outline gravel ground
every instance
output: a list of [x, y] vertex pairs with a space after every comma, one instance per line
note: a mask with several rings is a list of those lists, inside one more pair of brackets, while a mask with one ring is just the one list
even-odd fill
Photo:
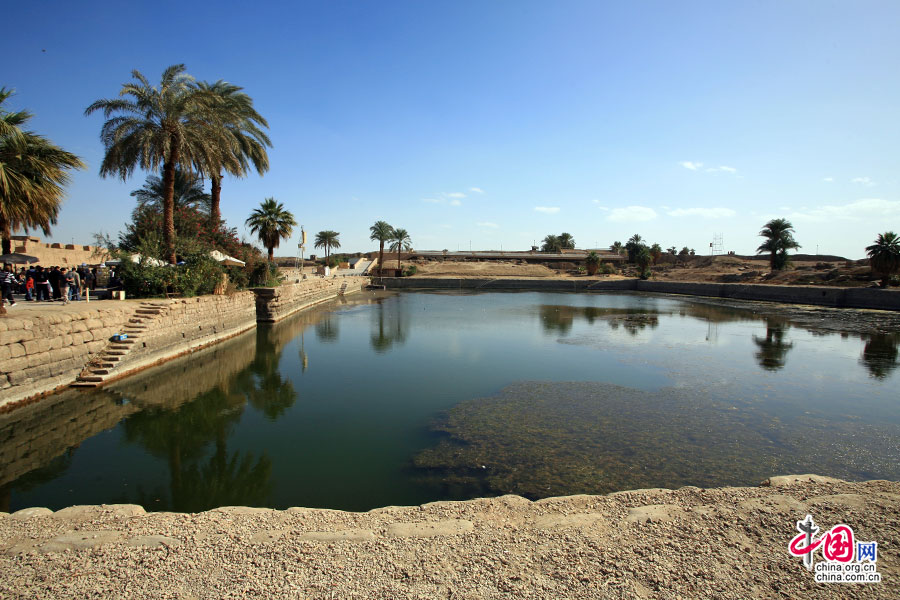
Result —
[[[516, 496], [430, 504], [419, 507], [388, 507], [363, 513], [297, 508], [284, 511], [233, 507], [195, 514], [149, 513], [134, 505], [72, 507], [53, 513], [45, 509], [27, 509], [8, 516], [0, 512], [0, 598], [414, 598], [900, 598], [900, 483], [883, 481], [851, 483], [815, 476], [776, 477], [755, 488], [640, 490], [603, 496], [569, 496], [532, 502]], [[879, 584], [815, 584], [812, 574], [786, 551], [797, 521], [809, 512], [824, 530], [842, 522], [852, 527], [859, 541], [878, 541]]]

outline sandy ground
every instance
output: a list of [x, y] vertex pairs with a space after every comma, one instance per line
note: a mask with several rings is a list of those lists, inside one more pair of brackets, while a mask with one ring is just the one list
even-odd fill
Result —
[[[0, 597], [7, 598], [473, 598], [900, 598], [900, 483], [881, 481], [850, 483], [813, 476], [776, 477], [756, 488], [641, 490], [602, 496], [571, 496], [531, 502], [516, 496], [430, 504], [419, 507], [388, 507], [364, 513], [306, 509], [223, 508], [199, 514], [147, 513], [133, 504], [69, 508], [53, 513], [45, 509], [27, 509], [10, 515], [0, 514]], [[858, 541], [878, 541], [879, 584], [815, 584], [814, 575], [786, 551], [797, 524], [809, 512], [824, 531], [842, 522], [852, 527]]]
[[[748, 259], [732, 256], [697, 256], [684, 260], [673, 261], [665, 256], [658, 265], [652, 267], [653, 279], [669, 281], [720, 282], [791, 285], [818, 285], [848, 287], [861, 287], [874, 285], [870, 267], [853, 261], [796, 261], [789, 270], [772, 273], [766, 259]], [[623, 265], [616, 274], [590, 276], [570, 270], [550, 268], [540, 264], [520, 264], [514, 261], [486, 261], [482, 262], [460, 261], [415, 261], [418, 270], [415, 277], [477, 278], [491, 277], [540, 278], [601, 278], [612, 279], [633, 278], [638, 275], [633, 265]]]

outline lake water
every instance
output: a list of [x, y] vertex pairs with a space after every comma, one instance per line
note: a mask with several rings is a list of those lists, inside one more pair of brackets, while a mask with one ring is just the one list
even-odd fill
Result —
[[121, 502], [142, 504], [149, 510], [197, 511], [223, 505], [300, 506], [357, 510], [513, 492], [531, 497], [649, 487], [754, 485], [770, 475], [813, 472], [847, 479], [900, 478], [900, 399], [897, 392], [898, 332], [873, 335], [821, 331], [776, 315], [765, 316], [711, 301], [633, 294], [367, 292], [299, 315], [99, 389], [67, 391], [0, 416], [0, 510]]

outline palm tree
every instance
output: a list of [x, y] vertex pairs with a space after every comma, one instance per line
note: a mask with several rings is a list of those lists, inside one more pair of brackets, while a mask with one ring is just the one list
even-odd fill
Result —
[[[211, 196], [204, 191], [200, 178], [193, 174], [186, 172], [180, 168], [176, 168], [174, 178], [174, 190], [173, 201], [175, 209], [184, 208], [199, 209], [207, 213], [210, 209]], [[139, 208], [148, 208], [158, 212], [163, 206], [165, 191], [162, 178], [156, 175], [149, 175], [143, 187], [137, 190], [132, 191], [130, 195], [137, 198]]]
[[385, 243], [393, 239], [393, 229], [386, 221], [378, 221], [370, 227], [370, 240], [377, 241], [379, 242], [379, 260], [378, 262], [379, 274], [383, 267], [383, 261], [384, 247]]
[[641, 248], [646, 246], [642, 242], [642, 237], [638, 234], [634, 234], [625, 245], [628, 256], [628, 262], [635, 262], [637, 254]]
[[759, 235], [766, 238], [766, 241], [758, 247], [757, 253], [770, 252], [770, 265], [773, 270], [781, 270], [787, 265], [788, 261], [787, 251], [793, 249], [797, 249], [801, 247], [793, 238], [793, 227], [791, 223], [785, 219], [773, 219], [768, 222], [760, 232]]
[[587, 256], [585, 260], [587, 271], [589, 275], [595, 275], [599, 268], [601, 262], [601, 258], [595, 251], [591, 251]]
[[561, 249], [575, 249], [575, 241], [573, 236], [569, 233], [563, 232], [558, 237], [559, 243]]
[[652, 261], [652, 257], [649, 249], [646, 245], [640, 244], [635, 254], [635, 260], [640, 269], [640, 275], [641, 279], [647, 279], [650, 275], [649, 267]]
[[44, 137], [21, 128], [34, 116], [26, 111], [11, 112], [3, 108], [3, 103], [12, 95], [13, 91], [0, 87], [0, 236], [2, 240], [2, 254], [10, 253], [12, 249], [11, 238], [14, 229], [40, 228], [46, 236], [50, 234], [50, 225], [55, 224], [65, 187], [69, 180], [68, 170], [86, 168], [79, 157], [63, 150]]
[[884, 288], [888, 286], [891, 275], [900, 273], [900, 236], [891, 231], [889, 231], [877, 236], [874, 244], [867, 247], [866, 251], [869, 257], [872, 270], [876, 273], [880, 274], [881, 280], [880, 287]]
[[259, 239], [267, 249], [269, 262], [274, 261], [274, 248], [278, 247], [281, 240], [290, 237], [296, 222], [292, 214], [281, 204], [271, 197], [265, 199], [258, 208], [253, 211], [245, 223], [253, 234], [258, 234]]
[[405, 229], [394, 229], [393, 235], [391, 239], [392, 243], [390, 247], [391, 251], [397, 251], [398, 271], [401, 271], [401, 252], [412, 252], [411, 239], [408, 233]]
[[615, 253], [619, 255], [623, 254], [624, 248], [624, 247], [620, 241], [616, 241], [610, 246], [610, 250]]
[[558, 253], [562, 247], [562, 244], [559, 237], [551, 234], [546, 236], [542, 242], [542, 251], [547, 252]]
[[662, 248], [659, 243], [654, 243], [649, 249], [652, 259], [653, 264], [656, 265], [663, 252]]
[[163, 205], [164, 224], [163, 229], [166, 257], [171, 264], [175, 264], [174, 181], [176, 166], [188, 171], [197, 170], [201, 172], [213, 165], [226, 161], [229, 137], [226, 129], [216, 117], [208, 94], [199, 94], [191, 76], [186, 73], [183, 63], [169, 67], [163, 72], [159, 87], [155, 87], [137, 70], [131, 71], [134, 82], [123, 84], [118, 98], [97, 100], [85, 110], [86, 116], [101, 110], [106, 120], [100, 132], [106, 151], [100, 170], [102, 177], [114, 175], [126, 180], [136, 168], [154, 171], [161, 168], [164, 192]]
[[330, 253], [330, 249], [336, 248], [340, 248], [339, 232], [327, 230], [325, 231], [321, 231], [317, 233], [314, 243], [314, 247], [319, 248], [324, 248], [326, 255], [326, 263]]
[[219, 80], [214, 83], [202, 82], [198, 84], [198, 91], [204, 95], [207, 103], [212, 106], [214, 118], [213, 126], [219, 125], [224, 129], [226, 146], [223, 152], [213, 155], [214, 162], [205, 166], [205, 170], [211, 181], [211, 192], [210, 221], [212, 227], [217, 228], [220, 221], [220, 199], [223, 170], [236, 177], [245, 177], [251, 168], [261, 175], [268, 170], [269, 164], [266, 148], [272, 146], [270, 139], [262, 129], [268, 127], [267, 121], [255, 110], [252, 99], [238, 86]]

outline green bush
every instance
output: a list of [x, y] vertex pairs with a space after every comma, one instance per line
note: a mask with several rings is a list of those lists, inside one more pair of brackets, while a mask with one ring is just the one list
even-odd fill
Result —
[[411, 265], [407, 267], [407, 268], [404, 272], [404, 276], [412, 276], [416, 274], [417, 272], [417, 266], [415, 265]]
[[283, 277], [275, 263], [270, 263], [266, 261], [262, 261], [256, 264], [249, 278], [249, 285], [252, 287], [277, 287], [281, 284]]
[[606, 262], [601, 264], [600, 268], [600, 272], [607, 275], [616, 273], [616, 269], [614, 265], [610, 263]]

